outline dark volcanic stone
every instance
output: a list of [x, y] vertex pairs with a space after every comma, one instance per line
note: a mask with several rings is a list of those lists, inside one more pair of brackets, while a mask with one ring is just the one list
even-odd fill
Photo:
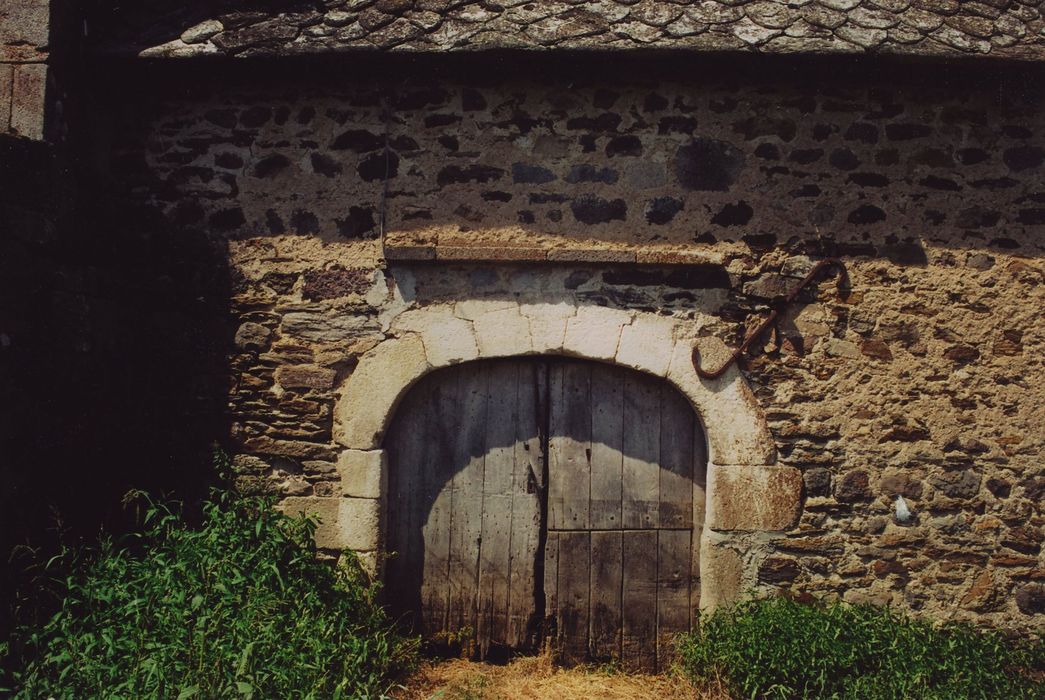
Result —
[[606, 200], [593, 194], [588, 194], [577, 198], [569, 205], [576, 220], [589, 225], [609, 222], [615, 220], [625, 220], [627, 211], [627, 206], [623, 199]]
[[342, 172], [342, 168], [341, 164], [330, 157], [326, 155], [314, 152], [311, 156], [311, 162], [314, 172], [329, 177], [334, 177]]
[[843, 148], [841, 149], [836, 149], [830, 154], [829, 161], [833, 167], [843, 170], [853, 170], [860, 166], [860, 161], [854, 153], [848, 149]]
[[393, 152], [370, 154], [361, 161], [357, 169], [359, 176], [365, 181], [371, 182], [383, 179], [396, 177], [398, 173], [399, 157]]
[[550, 182], [555, 180], [556, 176], [549, 170], [541, 166], [526, 164], [517, 162], [512, 165], [512, 172], [513, 182], [525, 184], [541, 184]]
[[741, 201], [735, 204], [727, 204], [710, 220], [714, 224], [726, 227], [732, 226], [745, 225], [750, 221], [753, 215], [753, 210], [745, 201]]
[[626, 135], [612, 138], [607, 145], [605, 151], [607, 157], [624, 156], [640, 156], [643, 151], [642, 143], [637, 136]]
[[1040, 166], [1045, 160], [1045, 149], [1034, 147], [1018, 147], [1006, 149], [1003, 155], [1003, 160], [1010, 169], [1017, 172], [1028, 169]]
[[567, 183], [592, 182], [602, 182], [608, 184], [613, 184], [617, 182], [619, 178], [617, 171], [609, 168], [597, 168], [589, 164], [573, 165], [565, 179]]
[[271, 177], [282, 171], [290, 165], [290, 160], [285, 156], [281, 154], [273, 154], [262, 159], [256, 163], [253, 169], [253, 173], [256, 177], [265, 178]]
[[683, 210], [683, 202], [678, 199], [666, 196], [653, 199], [647, 202], [645, 209], [645, 217], [647, 221], [652, 224], [661, 225], [669, 223], [679, 211]]
[[915, 123], [902, 123], [898, 124], [889, 124], [885, 126], [887, 136], [890, 140], [895, 141], [910, 140], [929, 136], [932, 132], [931, 128], [927, 125]]
[[849, 223], [864, 225], [884, 221], [886, 218], [885, 212], [878, 207], [873, 205], [862, 205], [848, 214]]
[[290, 225], [293, 233], [302, 234], [319, 234], [319, 223], [318, 219], [314, 213], [304, 210], [294, 210], [291, 216]]
[[475, 164], [466, 166], [453, 165], [442, 168], [437, 175], [437, 183], [441, 186], [456, 183], [463, 183], [472, 182], [485, 183], [500, 179], [505, 173], [503, 169], [484, 165]]
[[487, 108], [487, 102], [481, 93], [474, 89], [468, 88], [464, 88], [461, 93], [462, 111], [478, 111]]
[[754, 153], [760, 158], [767, 160], [779, 160], [781, 156], [779, 149], [775, 144], [767, 143], [763, 143], [756, 146]]
[[824, 155], [823, 149], [795, 149], [789, 155], [788, 160], [803, 165], [807, 165], [817, 161]]
[[967, 229], [988, 228], [997, 224], [1001, 217], [1000, 213], [975, 205], [959, 212], [955, 223], [958, 227]]
[[373, 208], [351, 206], [345, 219], [337, 220], [338, 232], [341, 236], [348, 238], [372, 238], [376, 233], [376, 225]]
[[381, 135], [374, 134], [364, 130], [349, 130], [337, 136], [331, 145], [331, 149], [336, 150], [350, 150], [360, 153], [364, 153], [376, 150], [383, 147], [384, 143], [384, 139]]
[[1031, 225], [1045, 225], [1045, 208], [1028, 208], [1020, 210], [1017, 216], [1017, 221], [1022, 224]]
[[274, 210], [270, 209], [266, 211], [266, 225], [270, 233], [274, 235], [281, 235], [286, 232], [285, 225], [281, 217]]
[[233, 153], [224, 152], [222, 153], [218, 153], [215, 157], [215, 165], [219, 167], [230, 169], [238, 169], [243, 167], [244, 163], [241, 157]]
[[745, 164], [744, 154], [730, 143], [710, 139], [698, 138], [688, 145], [680, 147], [676, 152], [674, 161], [676, 177], [684, 188], [696, 191], [727, 191], [735, 182]]
[[883, 187], [889, 184], [889, 179], [883, 175], [875, 173], [853, 173], [849, 175], [848, 180], [860, 186], [867, 187]]
[[849, 126], [844, 135], [845, 139], [851, 141], [858, 141], [869, 144], [874, 144], [878, 142], [879, 138], [879, 134], [878, 127], [870, 123], [856, 122]]
[[803, 473], [803, 479], [807, 496], [827, 496], [830, 492], [831, 479], [829, 470], [822, 468], [810, 468]]

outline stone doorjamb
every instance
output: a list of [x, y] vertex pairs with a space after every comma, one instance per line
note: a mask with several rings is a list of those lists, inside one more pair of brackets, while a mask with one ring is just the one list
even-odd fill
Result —
[[717, 380], [702, 380], [691, 365], [692, 341], [685, 339], [692, 322], [649, 313], [566, 303], [520, 303], [510, 300], [472, 300], [405, 310], [389, 323], [392, 337], [365, 354], [341, 388], [335, 411], [335, 440], [345, 448], [338, 461], [343, 497], [285, 499], [284, 508], [318, 513], [323, 522], [316, 534], [319, 547], [376, 554], [382, 543], [382, 502], [387, 482], [387, 460], [381, 441], [401, 399], [422, 376], [439, 368], [471, 360], [537, 355], [561, 355], [620, 365], [665, 379], [689, 399], [701, 422], [708, 440], [707, 505], [701, 552], [702, 608], [710, 608], [734, 600], [755, 583], [757, 568], [772, 533], [787, 530], [797, 522], [801, 507], [801, 474], [794, 468], [775, 465], [775, 449], [764, 415], [736, 367]]

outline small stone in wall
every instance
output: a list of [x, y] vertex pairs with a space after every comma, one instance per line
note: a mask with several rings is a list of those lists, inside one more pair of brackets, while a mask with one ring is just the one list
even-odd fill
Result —
[[244, 322], [237, 330], [234, 339], [235, 346], [241, 350], [254, 351], [262, 351], [266, 349], [271, 339], [272, 333], [269, 329], [260, 324], [252, 322]]
[[830, 492], [831, 479], [829, 470], [822, 468], [813, 468], [805, 471], [803, 477], [806, 493], [807, 496], [827, 496]]
[[338, 268], [322, 270], [310, 270], [305, 273], [302, 293], [305, 298], [313, 301], [336, 298], [356, 294], [364, 294], [369, 290], [372, 276], [369, 270], [358, 268]]
[[1045, 614], [1045, 584], [1041, 583], [1028, 583], [1017, 589], [1014, 596], [1017, 607], [1023, 614], [1030, 615], [1041, 615]]
[[275, 374], [276, 380], [283, 388], [298, 389], [307, 389], [324, 390], [332, 388], [336, 375], [335, 370], [321, 367], [301, 365], [303, 366], [285, 366], [277, 368]]
[[952, 498], [972, 498], [978, 494], [981, 482], [981, 475], [970, 469], [964, 469], [955, 471], [946, 472], [932, 476], [929, 480], [933, 487], [945, 495]]
[[782, 583], [793, 581], [800, 574], [800, 568], [798, 562], [790, 558], [776, 557], [770, 557], [765, 560], [758, 569], [758, 577], [760, 581], [768, 583]]
[[853, 502], [866, 500], [870, 500], [871, 496], [869, 485], [869, 474], [863, 470], [853, 470], [843, 475], [838, 481], [835, 491], [835, 498], [841, 502]]
[[850, 212], [847, 219], [849, 223], [861, 225], [871, 224], [883, 221], [887, 218], [884, 211], [877, 206], [867, 204], [858, 207]]

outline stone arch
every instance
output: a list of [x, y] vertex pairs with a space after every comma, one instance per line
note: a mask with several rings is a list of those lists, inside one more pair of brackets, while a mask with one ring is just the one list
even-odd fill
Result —
[[361, 357], [355, 370], [342, 385], [334, 413], [336, 441], [344, 448], [338, 462], [343, 498], [312, 506], [333, 521], [316, 533], [320, 546], [369, 552], [379, 550], [382, 533], [380, 506], [386, 483], [386, 459], [380, 443], [401, 400], [420, 378], [435, 369], [473, 360], [533, 355], [561, 355], [615, 364], [663, 378], [687, 398], [704, 429], [708, 445], [707, 505], [701, 562], [704, 580], [703, 607], [712, 607], [731, 600], [755, 582], [761, 547], [749, 533], [787, 530], [797, 521], [801, 506], [801, 476], [795, 468], [776, 466], [776, 449], [763, 414], [740, 372], [734, 367], [718, 380], [702, 380], [693, 368], [685, 321], [650, 313], [564, 303], [524, 303], [498, 299], [439, 304], [403, 311], [389, 325], [392, 336]]

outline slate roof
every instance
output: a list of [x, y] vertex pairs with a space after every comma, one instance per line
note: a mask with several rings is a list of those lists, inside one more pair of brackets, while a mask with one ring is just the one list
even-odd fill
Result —
[[499, 0], [495, 2], [464, 2], [452, 0], [315, 0], [311, 2], [238, 3], [239, 10], [208, 14], [182, 12], [177, 22], [157, 22], [139, 8], [140, 30], [135, 33], [133, 21], [124, 24], [124, 36], [108, 37], [108, 51], [139, 53], [143, 57], [182, 57], [213, 54], [248, 56], [367, 50], [398, 52], [454, 52], [490, 49], [535, 49], [613, 50], [641, 48], [755, 52], [777, 54], [883, 53], [938, 56], [972, 55], [1027, 60], [1045, 60], [1045, 27], [1040, 0], [734, 0], [606, 0], [584, 1]]

